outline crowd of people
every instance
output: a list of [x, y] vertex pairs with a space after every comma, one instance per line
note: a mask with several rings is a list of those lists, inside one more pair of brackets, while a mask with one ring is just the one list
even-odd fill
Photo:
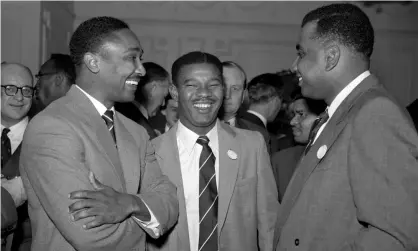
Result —
[[369, 69], [374, 43], [374, 31], [368, 16], [354, 4], [338, 3], [324, 6], [307, 13], [301, 23], [300, 34], [296, 46], [297, 56], [289, 74], [263, 73], [247, 81], [247, 74], [238, 62], [222, 61], [214, 55], [203, 51], [191, 51], [177, 58], [169, 71], [155, 62], [142, 62], [143, 49], [138, 38], [123, 20], [104, 16], [88, 19], [78, 26], [70, 39], [69, 54], [52, 54], [34, 77], [29, 68], [19, 63], [1, 62], [1, 229], [2, 250], [69, 250], [142, 250], [197, 251], [368, 250], [385, 251], [418, 250], [418, 145], [416, 101], [405, 109], [385, 89]]

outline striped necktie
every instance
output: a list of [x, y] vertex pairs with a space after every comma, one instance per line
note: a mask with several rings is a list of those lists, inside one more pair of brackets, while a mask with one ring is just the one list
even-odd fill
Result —
[[218, 250], [217, 215], [218, 217], [218, 195], [216, 182], [215, 163], [215, 157], [211, 149], [208, 144], [210, 140], [205, 136], [200, 136], [197, 141], [197, 143], [203, 146], [199, 161], [199, 219], [200, 217], [199, 226], [199, 251], [214, 251]]
[[114, 125], [113, 116], [114, 114], [112, 110], [106, 110], [106, 111], [102, 116], [103, 120], [104, 119], [108, 129], [111, 134], [112, 137], [116, 145], [116, 138], [114, 129]]
[[308, 154], [307, 153], [310, 149], [314, 142], [314, 140], [321, 126], [327, 122], [329, 118], [328, 112], [326, 109], [324, 112], [319, 115], [319, 116], [314, 122], [312, 126], [312, 128], [309, 135], [309, 140], [307, 145], [304, 151], [304, 155]]

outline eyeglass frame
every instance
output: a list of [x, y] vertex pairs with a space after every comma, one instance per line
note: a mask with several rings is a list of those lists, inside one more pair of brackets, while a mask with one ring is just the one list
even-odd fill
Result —
[[[26, 86], [20, 87], [13, 85], [1, 85], [1, 87], [5, 89], [4, 92], [7, 96], [14, 97], [18, 92], [20, 90], [23, 97], [30, 98], [32, 98], [33, 97], [35, 93], [35, 89], [34, 87]], [[32, 92], [33, 93], [29, 96], [23, 94], [23, 89], [30, 89]], [[8, 94], [7, 89], [8, 88], [9, 88], [12, 87], [16, 88], [16, 90], [14, 94]]]

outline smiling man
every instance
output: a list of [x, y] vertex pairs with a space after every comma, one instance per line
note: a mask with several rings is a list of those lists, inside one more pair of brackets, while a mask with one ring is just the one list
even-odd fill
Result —
[[221, 63], [217, 57], [203, 52], [191, 52], [178, 58], [172, 66], [172, 77], [173, 83], [170, 87], [170, 94], [178, 103], [179, 121], [166, 133], [152, 141], [155, 147], [157, 159], [163, 171], [177, 187], [180, 211], [178, 222], [173, 230], [155, 243], [150, 243], [150, 250], [212, 251], [217, 250], [223, 251], [238, 250], [246, 251], [261, 250], [273, 250], [273, 238], [278, 206], [276, 187], [265, 142], [260, 133], [235, 128], [219, 121], [217, 116], [223, 100], [224, 88]]
[[283, 197], [282, 210], [277, 227], [277, 250], [319, 251], [328, 250], [344, 251], [353, 250], [405, 251], [418, 249], [418, 136], [413, 124], [406, 112], [379, 82], [377, 78], [369, 70], [374, 43], [374, 30], [368, 17], [358, 6], [348, 3], [339, 3], [321, 7], [308, 13], [302, 21], [297, 49], [298, 54], [294, 69], [299, 76], [302, 94], [307, 97], [325, 101], [328, 106], [313, 126], [307, 146]]
[[176, 222], [178, 214], [178, 204], [175, 187], [161, 172], [154, 156], [154, 150], [150, 143], [147, 133], [143, 128], [114, 110], [114, 102], [132, 102], [140, 78], [146, 74], [141, 62], [142, 48], [136, 36], [123, 21], [110, 17], [96, 17], [83, 22], [75, 31], [70, 42], [70, 52], [77, 71], [76, 82], [64, 97], [52, 103], [29, 123], [23, 142], [20, 168], [24, 185], [28, 193], [29, 213], [34, 228], [32, 250], [145, 250], [146, 233], [155, 238], [159, 237]]

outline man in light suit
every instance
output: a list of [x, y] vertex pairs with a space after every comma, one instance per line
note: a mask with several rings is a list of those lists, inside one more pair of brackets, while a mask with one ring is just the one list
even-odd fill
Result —
[[355, 5], [342, 3], [321, 7], [307, 14], [303, 19], [300, 38], [297, 46], [298, 57], [295, 63], [295, 70], [299, 76], [302, 93], [306, 97], [325, 100], [328, 106], [326, 112], [322, 113], [313, 127], [307, 148], [286, 190], [282, 203], [282, 212], [279, 216], [277, 226], [277, 250], [302, 250], [317, 251], [368, 250], [391, 251], [418, 250], [418, 136], [409, 117], [378, 81], [368, 70], [374, 42], [374, 31], [366, 14]]
[[[218, 58], [210, 54], [201, 52], [191, 52], [177, 59], [172, 66], [172, 76], [174, 84], [170, 86], [170, 93], [178, 102], [179, 122], [166, 133], [152, 141], [156, 151], [156, 157], [163, 171], [177, 187], [180, 211], [179, 220], [172, 232], [150, 245], [150, 250], [180, 250], [184, 251], [213, 250], [229, 251], [273, 250], [274, 228], [278, 209], [277, 193], [269, 158], [264, 140], [259, 133], [235, 128], [219, 121], [217, 115], [223, 99], [222, 65]], [[209, 210], [202, 209], [206, 203], [203, 198], [208, 190], [212, 197]], [[208, 167], [212, 169], [209, 182], [205, 173]], [[209, 148], [209, 158], [202, 157]], [[207, 143], [206, 147], [200, 140], [204, 138]], [[205, 222], [209, 219], [210, 225]]]
[[155, 238], [163, 234], [176, 222], [178, 214], [178, 202], [175, 196], [176, 190], [172, 183], [162, 174], [154, 155], [154, 150], [144, 129], [119, 113], [114, 114], [114, 102], [129, 102], [133, 100], [140, 77], [144, 76], [145, 71], [140, 60], [143, 51], [136, 36], [123, 21], [109, 17], [96, 17], [83, 22], [75, 31], [70, 42], [70, 52], [77, 69], [77, 81], [64, 97], [55, 101], [31, 120], [24, 136], [20, 161], [20, 170], [29, 201], [29, 211], [33, 232], [32, 250], [145, 250], [146, 233]]

